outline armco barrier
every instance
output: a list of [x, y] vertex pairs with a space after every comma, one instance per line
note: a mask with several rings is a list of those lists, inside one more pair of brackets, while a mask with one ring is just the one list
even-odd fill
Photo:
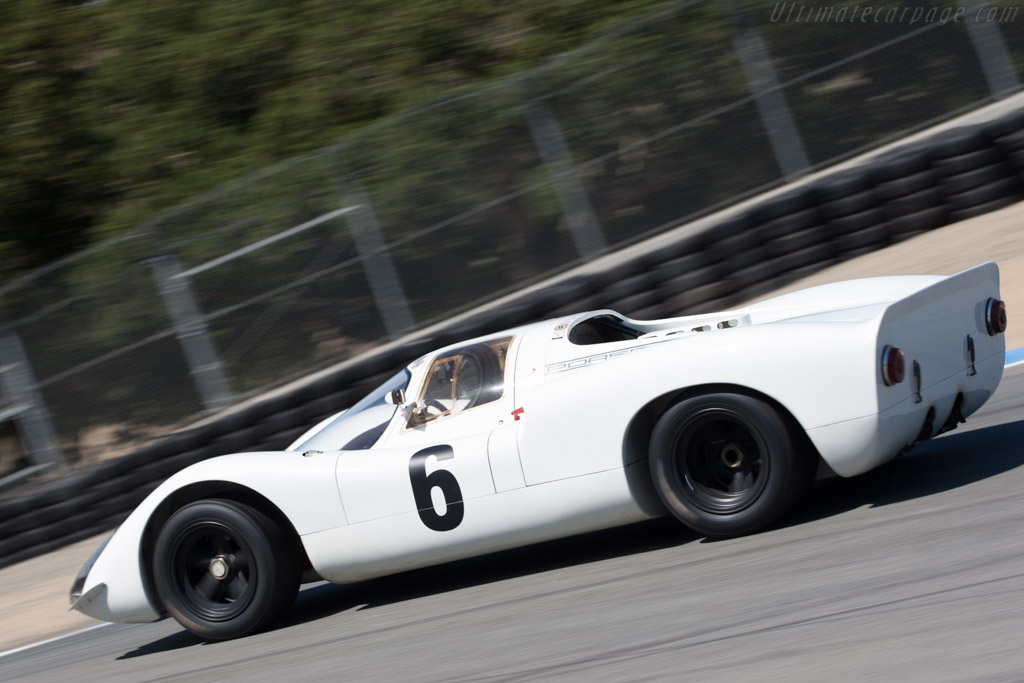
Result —
[[1024, 110], [992, 122], [954, 129], [889, 151], [860, 166], [821, 177], [803, 187], [770, 198], [707, 229], [599, 270], [588, 270], [426, 334], [415, 335], [399, 347], [372, 353], [288, 392], [272, 396], [136, 452], [57, 478], [27, 485], [0, 499], [0, 568], [114, 527], [159, 483], [185, 466], [228, 452], [281, 449], [310, 426], [330, 414], [347, 407], [403, 365], [440, 346], [536, 320], [580, 310], [609, 307], [638, 318], [655, 318], [723, 309], [772, 290], [832, 264], [953, 222], [989, 212], [1024, 198]]

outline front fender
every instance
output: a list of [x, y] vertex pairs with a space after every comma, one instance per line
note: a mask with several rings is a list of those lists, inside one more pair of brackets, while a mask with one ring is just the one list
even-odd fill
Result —
[[155, 621], [162, 618], [162, 611], [147, 579], [149, 558], [142, 555], [142, 542], [147, 526], [155, 511], [167, 498], [185, 487], [202, 482], [223, 481], [248, 488], [269, 500], [285, 514], [300, 536], [347, 525], [335, 477], [338, 453], [318, 454], [307, 457], [295, 452], [268, 452], [229, 455], [207, 460], [191, 466], [172, 476], [149, 495], [129, 516], [109, 540], [96, 559], [81, 588], [83, 596], [89, 595], [90, 600], [79, 600], [73, 607], [94, 618], [106, 621], [134, 623]]

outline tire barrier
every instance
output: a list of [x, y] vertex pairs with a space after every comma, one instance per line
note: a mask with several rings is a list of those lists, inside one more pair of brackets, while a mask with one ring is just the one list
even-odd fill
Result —
[[0, 498], [0, 568], [116, 527], [162, 480], [190, 464], [229, 452], [282, 449], [310, 426], [353, 403], [400, 368], [435, 348], [533, 321], [588, 309], [611, 308], [637, 318], [658, 318], [726, 309], [847, 259], [960, 220], [990, 212], [1024, 198], [1024, 113], [1023, 109], [991, 122], [946, 131], [883, 153], [854, 168], [831, 173], [765, 200], [708, 228], [599, 268], [580, 268], [576, 275], [483, 309], [479, 314], [406, 339], [400, 346], [367, 354], [287, 393], [275, 394], [120, 458], [105, 461], [53, 479], [30, 482]]

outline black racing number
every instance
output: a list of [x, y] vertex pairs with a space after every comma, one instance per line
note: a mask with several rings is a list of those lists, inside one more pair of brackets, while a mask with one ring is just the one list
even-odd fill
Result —
[[[454, 451], [448, 444], [424, 449], [414, 454], [409, 463], [410, 478], [415, 502], [421, 521], [429, 528], [436, 531], [448, 531], [457, 527], [464, 518], [464, 508], [461, 489], [453, 473], [444, 469], [437, 469], [428, 475], [426, 471], [426, 460], [432, 456], [441, 461], [454, 458]], [[445, 515], [438, 514], [433, 504], [431, 492], [435, 486], [441, 490], [446, 506]]]

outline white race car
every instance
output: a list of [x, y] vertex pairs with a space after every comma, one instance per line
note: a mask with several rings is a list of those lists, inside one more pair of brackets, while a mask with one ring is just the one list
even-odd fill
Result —
[[81, 570], [71, 591], [72, 607], [100, 620], [143, 623], [171, 616], [203, 639], [224, 639], [250, 634], [287, 610], [301, 582], [321, 579], [346, 583], [551, 539], [621, 525], [669, 513], [702, 535], [723, 537], [751, 533], [774, 521], [804, 494], [820, 469], [848, 477], [868, 471], [916, 443], [956, 426], [991, 397], [1003, 373], [1006, 308], [999, 299], [998, 268], [991, 262], [951, 277], [907, 276], [864, 279], [815, 287], [728, 312], [653, 321], [632, 320], [608, 310], [568, 316], [449, 346], [412, 363], [348, 410], [322, 421], [283, 452], [247, 453], [214, 458], [189, 467], [164, 482], [136, 509]]

